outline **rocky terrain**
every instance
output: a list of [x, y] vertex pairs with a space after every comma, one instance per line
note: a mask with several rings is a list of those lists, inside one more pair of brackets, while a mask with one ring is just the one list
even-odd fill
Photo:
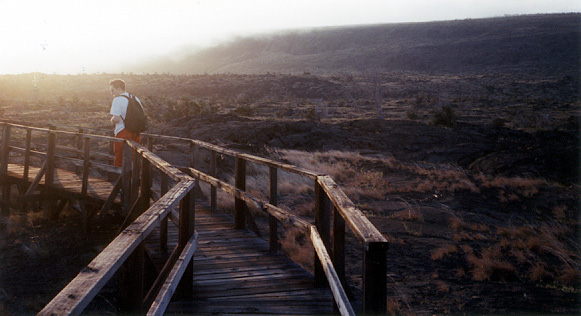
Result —
[[[268, 70], [252, 74], [101, 74], [70, 76], [39, 74], [0, 76], [0, 114], [5, 119], [44, 126], [48, 123], [110, 129], [107, 118], [110, 99], [108, 81], [119, 76], [128, 82], [128, 90], [144, 100], [153, 133], [194, 138], [327, 173], [332, 176], [351, 199], [390, 241], [388, 264], [388, 313], [400, 315], [469, 314], [579, 313], [581, 257], [579, 203], [579, 109], [581, 105], [579, 61], [579, 31], [579, 14], [468, 21], [398, 26], [400, 30], [413, 27], [424, 29], [417, 37], [399, 35], [399, 42], [409, 48], [393, 60], [402, 67], [373, 71], [353, 65], [350, 72], [318, 73], [298, 62], [308, 53], [291, 62], [296, 74]], [[74, 210], [56, 223], [46, 223], [30, 214], [9, 219], [9, 229], [0, 235], [0, 312], [6, 314], [33, 314], [41, 308], [95, 255], [105, 239], [79, 234]], [[427, 59], [429, 69], [414, 68], [420, 44], [430, 34], [461, 36], [456, 47], [466, 53], [464, 62], [451, 64], [436, 53]], [[358, 298], [360, 285], [359, 249], [353, 236], [348, 236], [349, 287], [355, 302]], [[280, 199], [288, 209], [308, 219], [312, 214], [312, 192], [305, 188], [303, 195]], [[155, 152], [177, 165], [186, 161], [186, 149], [174, 144], [156, 144]], [[502, 39], [502, 28], [515, 29]], [[257, 61], [251, 58], [237, 65], [250, 65]], [[454, 28], [459, 23], [470, 23], [470, 28]], [[524, 48], [532, 52], [517, 60]], [[373, 27], [366, 32], [384, 34]], [[98, 297], [107, 306], [107, 297]], [[326, 33], [329, 44], [334, 38]]]

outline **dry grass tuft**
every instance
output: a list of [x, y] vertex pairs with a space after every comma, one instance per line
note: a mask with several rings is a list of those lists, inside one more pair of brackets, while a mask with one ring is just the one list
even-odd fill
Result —
[[531, 198], [538, 195], [540, 188], [547, 186], [548, 182], [545, 179], [517, 177], [504, 177], [479, 174], [474, 176], [474, 179], [479, 182], [479, 185], [486, 188], [492, 188], [499, 189], [498, 194], [499, 201], [503, 203], [513, 202], [517, 202], [524, 198]]
[[415, 209], [410, 209], [406, 210], [398, 211], [390, 216], [391, 218], [403, 221], [419, 222], [423, 222], [424, 221], [422, 213], [419, 210]]
[[461, 217], [456, 216], [452, 216], [450, 219], [450, 228], [454, 230], [461, 230], [466, 228], [467, 226], [467, 225]]
[[291, 259], [309, 271], [313, 271], [314, 267], [314, 248], [312, 247], [312, 243], [309, 236], [300, 231], [296, 228], [293, 227], [286, 231], [284, 237], [281, 241], [281, 247], [282, 251], [286, 253]]
[[553, 279], [553, 274], [547, 270], [547, 266], [545, 262], [539, 261], [540, 262], [535, 262], [530, 269], [529, 274], [529, 279], [530, 279], [534, 281], [541, 281], [546, 280]]
[[474, 254], [467, 255], [467, 260], [472, 267], [472, 278], [477, 281], [490, 280], [493, 276], [497, 275], [500, 277], [507, 275], [511, 275], [515, 273], [515, 267], [511, 263], [499, 259], [503, 257], [498, 248], [483, 249], [480, 257]]
[[579, 287], [579, 282], [581, 279], [581, 273], [577, 267], [577, 269], [571, 266], [565, 266], [558, 277], [557, 280], [564, 285], [567, 286]]
[[[579, 285], [578, 281], [581, 274], [580, 249], [579, 242], [573, 238], [571, 230], [566, 226], [558, 222], [546, 222], [538, 226], [526, 225], [515, 227], [497, 227], [497, 233], [501, 237], [494, 247], [505, 250], [505, 256], [518, 263], [523, 276], [535, 282], [546, 282], [555, 279], [563, 285]], [[550, 266], [545, 262], [551, 262]]]
[[437, 281], [436, 283], [437, 287], [437, 291], [441, 293], [446, 293], [444, 294], [450, 293], [451, 289], [449, 285], [443, 281]]
[[29, 232], [31, 228], [30, 222], [26, 215], [19, 213], [11, 213], [6, 220], [6, 227], [5, 231], [8, 236], [17, 236]]
[[401, 315], [401, 310], [402, 306], [400, 302], [397, 299], [393, 298], [388, 298], [387, 301], [387, 314], [395, 316], [396, 315]]
[[431, 259], [435, 261], [435, 260], [439, 260], [441, 259], [447, 255], [458, 252], [458, 248], [456, 245], [452, 244], [448, 244], [448, 245], [443, 246], [432, 251], [431, 255]]

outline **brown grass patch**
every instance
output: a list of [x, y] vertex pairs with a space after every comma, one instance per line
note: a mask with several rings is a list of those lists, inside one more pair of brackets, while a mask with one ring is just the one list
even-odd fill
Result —
[[293, 227], [288, 230], [281, 241], [281, 247], [282, 251], [286, 253], [291, 259], [309, 271], [313, 271], [314, 267], [314, 249], [311, 242], [310, 237], [299, 230]]
[[467, 254], [467, 260], [472, 267], [472, 278], [477, 281], [490, 280], [495, 274], [506, 275], [514, 274], [516, 268], [511, 263], [501, 260], [502, 256], [497, 248], [490, 249], [484, 249], [480, 256], [473, 254]]
[[391, 218], [403, 221], [419, 222], [423, 222], [423, 216], [421, 212], [416, 209], [410, 209], [406, 210], [398, 211], [390, 216]]
[[458, 248], [456, 245], [452, 244], [448, 244], [438, 248], [432, 251], [431, 255], [431, 259], [435, 261], [435, 260], [439, 260], [448, 255], [454, 253], [458, 252]]

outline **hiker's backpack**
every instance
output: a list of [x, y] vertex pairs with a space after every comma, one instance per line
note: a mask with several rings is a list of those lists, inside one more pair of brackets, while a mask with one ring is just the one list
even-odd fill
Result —
[[147, 118], [141, 105], [134, 96], [130, 94], [130, 96], [120, 95], [128, 99], [128, 104], [126, 113], [126, 117], [123, 120], [125, 125], [125, 129], [131, 132], [137, 133], [144, 132], [147, 128], [148, 123]]

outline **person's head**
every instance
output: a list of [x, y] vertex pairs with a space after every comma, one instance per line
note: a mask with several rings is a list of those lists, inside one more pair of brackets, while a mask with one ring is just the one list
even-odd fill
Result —
[[122, 80], [120, 79], [110, 80], [110, 86], [111, 94], [116, 97], [120, 95], [125, 92], [125, 82]]

